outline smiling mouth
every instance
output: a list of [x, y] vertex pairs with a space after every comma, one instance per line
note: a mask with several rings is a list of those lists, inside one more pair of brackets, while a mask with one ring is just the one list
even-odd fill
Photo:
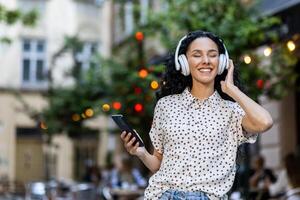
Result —
[[201, 68], [197, 70], [200, 72], [203, 73], [209, 73], [213, 70], [210, 68]]

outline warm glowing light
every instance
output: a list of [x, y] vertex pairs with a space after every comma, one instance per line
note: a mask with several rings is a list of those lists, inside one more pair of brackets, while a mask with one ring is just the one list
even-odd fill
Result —
[[268, 47], [267, 46], [264, 50], [264, 54], [266, 57], [270, 56], [272, 52], [272, 48]]
[[144, 78], [146, 78], [148, 75], [148, 71], [145, 69], [141, 69], [139, 72], [139, 77]]
[[72, 120], [75, 121], [79, 121], [80, 119], [80, 115], [78, 114], [73, 114], [72, 116]]
[[244, 61], [246, 64], [250, 64], [251, 62], [251, 57], [247, 55], [245, 56], [244, 57]]
[[110, 110], [110, 105], [108, 104], [103, 104], [102, 106], [102, 110], [106, 112]]
[[136, 32], [135, 36], [136, 40], [141, 41], [144, 39], [144, 34], [141, 32]]
[[85, 115], [88, 117], [92, 117], [94, 115], [94, 111], [90, 108], [89, 108], [85, 110]]
[[84, 120], [87, 116], [83, 113], [82, 112], [81, 116]]
[[137, 103], [136, 105], [135, 103], [134, 110], [137, 112], [141, 112], [143, 109], [143, 105], [139, 103]]
[[122, 106], [120, 102], [113, 102], [113, 105], [112, 105], [115, 110], [120, 110]]
[[151, 88], [155, 90], [159, 87], [159, 85], [157, 81], [152, 81], [151, 84]]
[[256, 85], [258, 89], [263, 89], [264, 85], [264, 81], [262, 79], [258, 79], [256, 82]]
[[135, 94], [138, 94], [142, 93], [142, 89], [139, 87], [135, 87], [134, 90]]
[[40, 124], [40, 128], [45, 130], [48, 129], [48, 128], [45, 122], [41, 122]]
[[290, 41], [287, 42], [287, 46], [289, 50], [290, 51], [294, 51], [296, 47], [295, 43], [294, 42], [290, 40]]

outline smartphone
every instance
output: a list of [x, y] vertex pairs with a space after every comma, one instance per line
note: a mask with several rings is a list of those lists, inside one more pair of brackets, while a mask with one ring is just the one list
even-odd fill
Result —
[[132, 137], [135, 137], [136, 139], [137, 140], [133, 143], [139, 142], [139, 147], [144, 147], [144, 143], [143, 141], [137, 132], [129, 125], [125, 119], [125, 117], [123, 115], [119, 114], [115, 115], [111, 115], [111, 117], [121, 130], [123, 133], [123, 131], [130, 132], [132, 135], [130, 139], [132, 139]]

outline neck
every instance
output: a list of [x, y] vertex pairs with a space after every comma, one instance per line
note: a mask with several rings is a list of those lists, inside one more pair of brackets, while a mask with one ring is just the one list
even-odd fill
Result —
[[214, 92], [214, 82], [213, 82], [210, 84], [206, 85], [201, 83], [193, 82], [193, 85], [191, 90], [191, 94], [197, 98], [200, 99], [206, 99], [211, 96]]

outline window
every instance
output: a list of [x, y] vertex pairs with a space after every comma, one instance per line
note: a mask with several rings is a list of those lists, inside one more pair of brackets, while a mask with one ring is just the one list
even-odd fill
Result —
[[115, 3], [113, 8], [114, 16], [114, 39], [113, 37], [114, 43], [119, 43], [121, 42], [133, 33], [134, 29], [135, 29], [137, 24], [141, 24], [142, 25], [147, 23], [147, 19], [149, 10], [151, 6], [152, 1], [148, 0], [139, 0], [135, 1], [131, 0], [124, 0], [120, 1], [120, 0]]
[[145, 24], [147, 22], [147, 18], [149, 6], [149, 0], [140, 0], [140, 22], [141, 24]]
[[75, 0], [78, 2], [85, 3], [98, 6], [102, 6], [105, 0]]
[[125, 34], [128, 35], [132, 34], [134, 27], [134, 22], [133, 9], [133, 5], [132, 1], [127, 1], [124, 6], [126, 7], [124, 7], [125, 15]]
[[44, 40], [30, 39], [24, 39], [22, 45], [22, 86], [28, 88], [38, 88], [45, 87], [46, 81], [47, 83], [46, 76], [47, 71], [46, 66], [46, 50], [45, 42]]
[[78, 61], [80, 67], [80, 71], [89, 69], [91, 67], [95, 65], [95, 63], [93, 61], [92, 56], [97, 52], [98, 46], [96, 42], [85, 42], [82, 47], [81, 51], [78, 52], [76, 56], [77, 61]]

